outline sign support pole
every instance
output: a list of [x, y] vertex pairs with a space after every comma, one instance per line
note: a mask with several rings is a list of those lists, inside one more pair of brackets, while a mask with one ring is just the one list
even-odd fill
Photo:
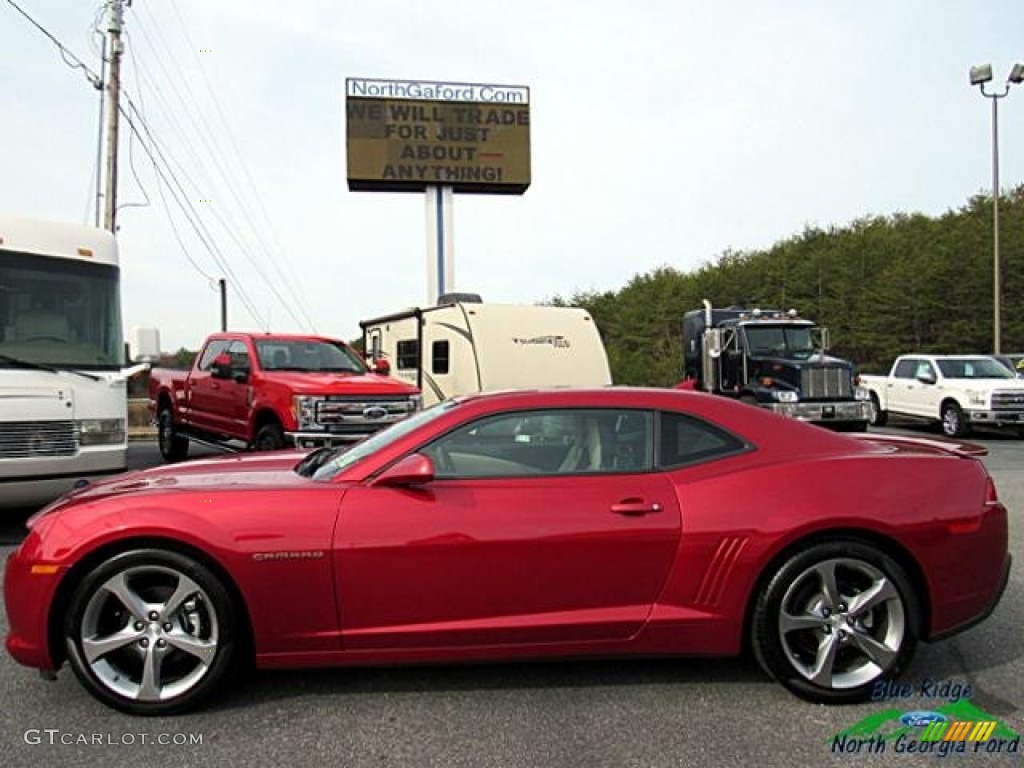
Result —
[[435, 306], [440, 296], [455, 290], [454, 267], [453, 211], [454, 203], [453, 187], [445, 185], [430, 185], [425, 188], [426, 215], [428, 306]]

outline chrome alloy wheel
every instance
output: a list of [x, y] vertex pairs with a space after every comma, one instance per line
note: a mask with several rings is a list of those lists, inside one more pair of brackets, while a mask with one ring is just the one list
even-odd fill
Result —
[[821, 561], [805, 569], [792, 582], [783, 597], [777, 625], [781, 646], [790, 665], [807, 681], [830, 690], [846, 690], [865, 685], [887, 673], [896, 662], [907, 631], [907, 619], [903, 599], [893, 582], [879, 569], [863, 560], [848, 558], [835, 558]]
[[79, 639], [84, 661], [101, 684], [119, 696], [142, 702], [162, 701], [180, 696], [194, 688], [207, 673], [218, 652], [219, 626], [209, 596], [197, 583], [178, 570], [156, 564], [135, 566], [117, 572], [98, 586], [88, 600], [80, 621]]

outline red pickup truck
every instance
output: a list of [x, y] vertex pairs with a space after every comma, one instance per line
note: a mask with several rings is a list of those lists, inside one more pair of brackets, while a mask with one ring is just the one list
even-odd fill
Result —
[[403, 381], [370, 371], [362, 357], [343, 341], [316, 336], [226, 332], [209, 336], [190, 371], [156, 368], [150, 370], [149, 407], [157, 423], [160, 452], [168, 462], [186, 458], [190, 441], [229, 447], [240, 442], [252, 450], [273, 450], [292, 445], [302, 447], [352, 442], [404, 418], [420, 408], [420, 391]]

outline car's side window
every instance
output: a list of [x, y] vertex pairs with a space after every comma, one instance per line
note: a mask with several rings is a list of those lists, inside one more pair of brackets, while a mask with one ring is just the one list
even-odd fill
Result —
[[746, 449], [746, 443], [740, 439], [709, 423], [691, 416], [674, 412], [661, 412], [658, 467], [671, 468], [728, 456]]
[[917, 366], [914, 378], [930, 377], [935, 378], [935, 373], [933, 367], [928, 361], [920, 361]]
[[233, 370], [238, 371], [250, 371], [250, 358], [248, 348], [244, 342], [235, 340], [231, 343], [226, 352], [230, 355]]
[[525, 411], [488, 417], [461, 427], [443, 436], [420, 451], [433, 459], [438, 478], [518, 477], [650, 471], [653, 467], [653, 412], [624, 409], [553, 409]]
[[198, 369], [202, 371], [209, 371], [212, 367], [214, 359], [226, 350], [231, 340], [223, 339], [209, 341], [204, 351], [199, 362]]
[[913, 359], [902, 359], [897, 365], [894, 372], [894, 377], [899, 378], [911, 379], [915, 377], [918, 361]]

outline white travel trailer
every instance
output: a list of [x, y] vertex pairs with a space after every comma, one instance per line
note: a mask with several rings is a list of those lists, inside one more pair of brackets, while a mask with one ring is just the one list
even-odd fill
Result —
[[584, 309], [568, 307], [485, 304], [474, 294], [450, 294], [440, 297], [437, 307], [413, 308], [360, 322], [366, 356], [379, 366], [385, 360], [392, 374], [417, 386], [422, 392], [424, 406], [458, 395], [482, 391], [544, 387], [591, 387], [611, 385], [611, 377], [606, 353], [595, 322]]

